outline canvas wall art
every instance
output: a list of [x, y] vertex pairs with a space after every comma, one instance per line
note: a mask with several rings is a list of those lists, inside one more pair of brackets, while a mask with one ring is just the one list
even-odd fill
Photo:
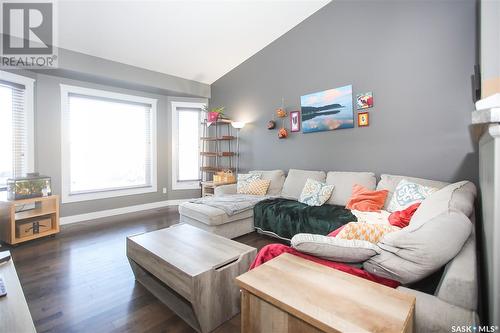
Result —
[[301, 96], [301, 119], [303, 133], [307, 133], [350, 128], [354, 128], [354, 119], [352, 97], [352, 85], [345, 86], [311, 94]]
[[369, 108], [373, 107], [373, 93], [371, 92], [367, 92], [365, 93], [357, 94], [356, 97], [356, 105], [358, 110]]

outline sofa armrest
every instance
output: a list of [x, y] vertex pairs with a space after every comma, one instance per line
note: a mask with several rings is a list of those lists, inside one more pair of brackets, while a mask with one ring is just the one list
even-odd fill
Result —
[[445, 301], [451, 304], [475, 311], [477, 310], [478, 296], [478, 288], [477, 265], [475, 242], [475, 235], [473, 231], [458, 254], [447, 264], [441, 280], [436, 292], [436, 296]]
[[402, 292], [416, 296], [415, 317], [415, 332], [419, 333], [436, 332], [450, 332], [452, 326], [474, 326], [479, 324], [479, 319], [476, 312], [457, 306], [448, 303], [435, 296], [411, 289], [403, 287], [398, 287], [397, 289]]
[[217, 196], [229, 195], [238, 193], [237, 192], [237, 184], [230, 184], [226, 185], [223, 185], [215, 187], [214, 191], [214, 195]]

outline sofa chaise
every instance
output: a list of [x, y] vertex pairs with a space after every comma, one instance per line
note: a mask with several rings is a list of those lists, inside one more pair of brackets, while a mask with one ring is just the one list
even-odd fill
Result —
[[[429, 294], [413, 289], [408, 285], [404, 284], [397, 288], [404, 292], [414, 294], [417, 300], [416, 309], [416, 332], [449, 332], [452, 326], [473, 326], [479, 324], [477, 312], [478, 306], [478, 286], [475, 233], [473, 228], [472, 232], [463, 246], [456, 256], [446, 264], [438, 285], [433, 294]], [[255, 170], [250, 173], [261, 173], [263, 179], [268, 179], [272, 182], [267, 194], [274, 196], [297, 200], [308, 178], [335, 185], [333, 193], [327, 204], [345, 206], [351, 195], [353, 185], [358, 184], [372, 190], [387, 189], [389, 193], [386, 203], [386, 208], [397, 185], [403, 179], [423, 185], [441, 189], [449, 185], [448, 183], [418, 178], [383, 174], [378, 182], [374, 174], [370, 172], [331, 172], [298, 170], [290, 169], [286, 178], [284, 172], [280, 170], [266, 171]], [[235, 215], [229, 216], [222, 210], [201, 204], [187, 202], [179, 205], [180, 221], [229, 238], [237, 237], [255, 230], [253, 210], [248, 210]], [[476, 189], [472, 183], [464, 182], [464, 186], [457, 187], [453, 192], [449, 204], [453, 209], [465, 214], [473, 225], [475, 221], [474, 204]], [[215, 192], [216, 196], [236, 194], [236, 184], [217, 187]], [[379, 268], [376, 264], [372, 264], [369, 269], [375, 270]]]

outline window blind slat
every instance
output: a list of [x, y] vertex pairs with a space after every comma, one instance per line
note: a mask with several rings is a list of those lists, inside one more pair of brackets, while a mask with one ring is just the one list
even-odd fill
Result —
[[25, 106], [25, 90], [24, 86], [18, 85], [12, 85], [12, 132], [13, 136], [12, 141], [13, 166], [12, 171], [14, 177], [23, 176], [27, 171], [27, 149], [28, 145], [27, 140], [27, 120]]

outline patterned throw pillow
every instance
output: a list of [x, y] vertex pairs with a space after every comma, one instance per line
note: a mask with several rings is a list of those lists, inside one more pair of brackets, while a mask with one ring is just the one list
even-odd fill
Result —
[[242, 192], [243, 188], [247, 187], [250, 183], [256, 180], [261, 179], [262, 175], [263, 174], [257, 173], [251, 173], [249, 174], [238, 174], [237, 177], [237, 192], [238, 194], [242, 194]]
[[396, 231], [400, 230], [400, 228], [391, 225], [379, 224], [371, 224], [359, 222], [350, 222], [343, 227], [341, 231], [337, 234], [336, 238], [346, 239], [350, 240], [354, 239], [367, 241], [375, 244], [379, 242], [385, 234]]
[[308, 178], [299, 199], [299, 202], [306, 204], [310, 206], [320, 206], [324, 204], [330, 197], [334, 189], [334, 185], [328, 185], [324, 183]]
[[403, 178], [398, 184], [393, 194], [388, 207], [388, 211], [392, 212], [404, 210], [413, 204], [422, 202], [429, 196], [433, 193], [437, 191], [438, 189], [421, 185], [416, 183], [410, 182]]
[[270, 180], [259, 179], [249, 182], [247, 186], [243, 187], [239, 193], [242, 194], [257, 195], [262, 196], [266, 195], [267, 192], [270, 185]]

